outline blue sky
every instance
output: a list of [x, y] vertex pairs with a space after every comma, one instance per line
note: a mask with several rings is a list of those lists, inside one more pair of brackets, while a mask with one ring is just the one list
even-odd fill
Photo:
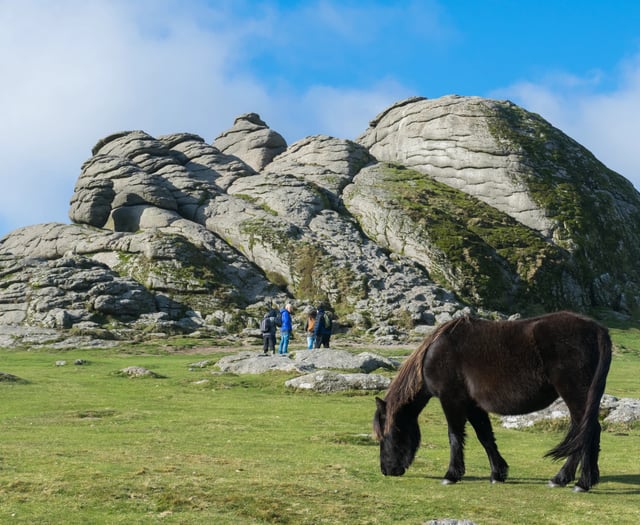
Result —
[[434, 98], [452, 93], [507, 99], [539, 114], [592, 151], [602, 161], [640, 187], [640, 157], [637, 153], [640, 115], [640, 1], [468, 0], [381, 1], [107, 0], [0, 0], [0, 237], [17, 227], [46, 222], [68, 222], [69, 202], [82, 165], [99, 139], [119, 130], [141, 129], [153, 135], [184, 131], [197, 133], [210, 143], [242, 113], [256, 112], [290, 144], [308, 135], [322, 133], [344, 138], [355, 138], [379, 112], [397, 100], [416, 95]]

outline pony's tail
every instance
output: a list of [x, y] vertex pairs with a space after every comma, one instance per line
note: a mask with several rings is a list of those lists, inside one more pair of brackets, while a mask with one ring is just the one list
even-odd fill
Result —
[[611, 341], [607, 329], [598, 325], [597, 341], [598, 353], [598, 363], [587, 396], [586, 409], [581, 421], [577, 424], [572, 426], [562, 442], [557, 446], [548, 452], [545, 456], [558, 460], [569, 456], [580, 451], [588, 443], [593, 439], [593, 432], [598, 426], [600, 402], [605, 390], [606, 380], [612, 358]]

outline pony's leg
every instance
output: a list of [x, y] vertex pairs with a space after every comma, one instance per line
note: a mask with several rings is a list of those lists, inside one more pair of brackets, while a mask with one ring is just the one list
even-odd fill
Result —
[[[595, 421], [590, 429], [582, 437], [581, 448], [568, 456], [566, 461], [556, 476], [550, 480], [549, 485], [553, 487], [563, 487], [572, 482], [575, 477], [578, 466], [581, 464], [581, 475], [574, 489], [580, 492], [588, 490], [599, 481], [599, 473], [598, 462], [601, 428], [599, 422]], [[578, 436], [580, 423], [583, 417], [585, 400], [565, 399], [571, 415], [571, 424], [566, 438]]]
[[599, 472], [598, 461], [600, 446], [600, 439], [601, 427], [599, 423], [595, 422], [592, 428], [585, 437], [581, 461], [582, 465], [581, 470], [581, 475], [573, 490], [579, 492], [589, 491], [591, 487], [599, 482], [600, 473]]
[[466, 415], [465, 410], [457, 404], [453, 405], [445, 403], [440, 400], [448, 423], [448, 433], [450, 448], [450, 460], [448, 469], [442, 481], [443, 484], [451, 484], [460, 481], [465, 472], [464, 453]]
[[[574, 480], [578, 466], [580, 462], [580, 451], [567, 456], [566, 461], [558, 472], [549, 482], [549, 487], [563, 487], [570, 483]], [[582, 417], [583, 411], [581, 408], [582, 399], [577, 404], [572, 398], [564, 397], [563, 398], [569, 410], [571, 419], [570, 425], [565, 440], [576, 435], [578, 431], [579, 422]]]
[[560, 470], [549, 482], [549, 487], [563, 487], [573, 481], [580, 459], [579, 454], [571, 454], [568, 458]]
[[468, 418], [475, 431], [479, 441], [483, 445], [488, 457], [491, 469], [491, 483], [504, 482], [507, 478], [509, 466], [499, 452], [488, 414], [476, 405], [472, 405], [468, 411]]

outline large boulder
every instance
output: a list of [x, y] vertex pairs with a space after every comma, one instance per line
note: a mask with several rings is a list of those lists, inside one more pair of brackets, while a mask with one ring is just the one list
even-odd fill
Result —
[[309, 369], [300, 365], [285, 355], [264, 355], [260, 353], [244, 351], [231, 355], [222, 357], [215, 365], [222, 372], [240, 374], [259, 374], [272, 371], [306, 373]]
[[393, 252], [401, 253], [424, 266], [432, 279], [453, 290], [467, 301], [501, 311], [531, 310], [565, 306], [578, 309], [589, 301], [589, 289], [580, 285], [579, 275], [566, 251], [506, 214], [477, 199], [417, 171], [386, 164], [376, 164], [362, 169], [343, 193], [344, 205], [358, 220], [367, 235], [381, 246]]
[[318, 371], [285, 381], [285, 386], [295, 390], [312, 391], [322, 393], [333, 393], [342, 391], [357, 390], [364, 390], [379, 391], [386, 390], [391, 382], [390, 378], [378, 374], [358, 373], [340, 373], [333, 371]]
[[[600, 404], [600, 412], [604, 419], [605, 423], [614, 423], [631, 424], [640, 420], [640, 400], [631, 398], [619, 398], [605, 393]], [[538, 423], [545, 421], [564, 420], [568, 421], [570, 416], [568, 407], [562, 399], [558, 399], [548, 407], [542, 410], [520, 415], [504, 416], [500, 417], [502, 426], [506, 428], [517, 429], [521, 429], [531, 427]]]
[[[0, 286], [0, 324], [68, 328], [80, 325], [85, 327], [113, 322], [137, 322], [140, 329], [158, 328], [162, 331], [189, 331], [211, 316], [211, 324], [218, 324], [219, 312], [224, 312], [224, 324], [242, 327], [248, 322], [246, 309], [256, 302], [284, 301], [282, 293], [251, 264], [237, 255], [227, 244], [201, 226], [182, 219], [165, 228], [144, 230], [133, 233], [103, 230], [83, 225], [49, 224], [19, 229], [3, 240], [3, 255], [0, 259], [0, 270], [5, 277]], [[203, 321], [194, 323], [194, 310]]]
[[[389, 229], [388, 245], [395, 250], [405, 246], [414, 253], [416, 244], [424, 246], [416, 258], [429, 269], [434, 279], [476, 304], [490, 300], [498, 310], [571, 308], [581, 310], [599, 306], [629, 312], [637, 305], [640, 294], [640, 268], [636, 263], [640, 255], [640, 196], [628, 180], [605, 167], [591, 153], [540, 117], [511, 103], [474, 97], [449, 96], [431, 100], [415, 98], [399, 102], [376, 117], [358, 140], [381, 162], [391, 164], [354, 181], [362, 187], [352, 189], [347, 197], [349, 207], [378, 242]], [[370, 216], [373, 206], [383, 209], [374, 230]], [[374, 184], [369, 203], [365, 204], [370, 182]]]
[[397, 369], [400, 363], [398, 361], [386, 358], [369, 352], [365, 352], [358, 354], [354, 354], [345, 350], [327, 349], [320, 349], [297, 351], [294, 356], [295, 362], [305, 368], [318, 369], [328, 369], [357, 370], [365, 373], [369, 373], [380, 368], [384, 369], [393, 370]]
[[257, 113], [249, 113], [237, 117], [232, 128], [224, 132], [215, 139], [213, 146], [217, 148], [222, 152], [229, 155], [233, 155], [241, 159], [254, 169], [259, 172], [278, 155], [286, 150], [287, 146], [285, 139], [278, 133], [268, 127]]

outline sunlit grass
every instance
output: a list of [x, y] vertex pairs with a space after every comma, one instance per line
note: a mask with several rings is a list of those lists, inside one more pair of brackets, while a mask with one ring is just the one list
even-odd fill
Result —
[[[411, 469], [402, 478], [386, 478], [379, 473], [377, 444], [370, 438], [374, 394], [319, 395], [286, 391], [284, 381], [292, 375], [274, 373], [257, 376], [218, 375], [210, 368], [189, 370], [189, 364], [206, 358], [216, 360], [219, 353], [205, 356], [155, 351], [130, 354], [121, 351], [9, 352], [0, 353], [0, 370], [29, 380], [23, 384], [0, 383], [0, 523], [101, 524], [136, 523], [361, 524], [422, 523], [433, 518], [466, 518], [482, 524], [531, 523], [593, 524], [606, 522], [635, 523], [639, 521], [640, 464], [634, 451], [640, 450], [640, 430], [603, 433], [601, 461], [602, 482], [590, 494], [575, 494], [569, 489], [548, 489], [545, 483], [560, 467], [542, 456], [560, 440], [562, 434], [552, 430], [525, 432], [495, 428], [500, 449], [511, 466], [509, 481], [503, 485], [490, 485], [487, 459], [470, 429], [467, 450], [467, 475], [458, 486], [441, 486], [449, 455], [445, 422], [437, 400], [431, 402], [421, 416], [423, 444]], [[640, 357], [626, 353], [615, 357], [607, 390], [618, 396], [640, 397]], [[135, 364], [161, 374], [165, 379], [131, 379], [114, 375], [117, 370]], [[72, 365], [77, 358], [86, 359], [87, 365]], [[67, 366], [54, 366], [60, 358], [68, 362]]]

